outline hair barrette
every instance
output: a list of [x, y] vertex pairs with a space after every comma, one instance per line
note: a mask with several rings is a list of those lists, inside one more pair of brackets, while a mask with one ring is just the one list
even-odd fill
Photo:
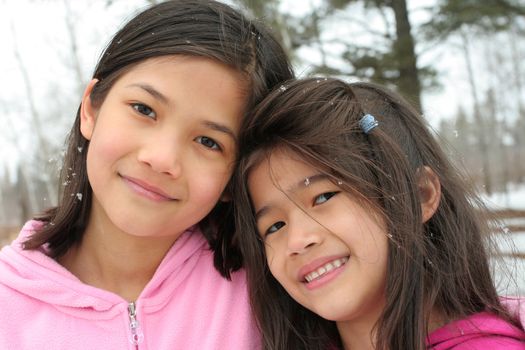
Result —
[[378, 121], [376, 120], [374, 116], [370, 114], [366, 114], [360, 119], [359, 124], [360, 127], [365, 134], [369, 134], [369, 132], [379, 125]]

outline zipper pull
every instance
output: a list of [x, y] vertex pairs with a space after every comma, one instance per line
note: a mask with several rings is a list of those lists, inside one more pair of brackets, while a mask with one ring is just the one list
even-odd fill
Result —
[[129, 323], [130, 331], [130, 341], [133, 345], [137, 345], [143, 341], [144, 337], [144, 335], [140, 326], [140, 324], [136, 318], [136, 307], [135, 302], [130, 302], [128, 305], [128, 312], [130, 324]]

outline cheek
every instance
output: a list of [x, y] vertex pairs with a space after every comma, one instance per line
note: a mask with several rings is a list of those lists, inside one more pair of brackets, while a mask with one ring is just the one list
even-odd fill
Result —
[[274, 248], [271, 244], [265, 243], [265, 251], [267, 263], [270, 271], [275, 278], [283, 285], [284, 277], [286, 272], [285, 269], [285, 265], [283, 257], [278, 253], [280, 252]]
[[109, 134], [102, 128], [96, 128], [94, 132], [88, 148], [88, 163], [90, 162], [95, 164], [102, 165], [108, 162], [114, 161], [123, 155], [124, 151], [128, 148], [130, 142], [130, 138], [123, 137], [118, 132]]
[[190, 189], [190, 192], [195, 200], [202, 203], [211, 202], [212, 205], [219, 200], [230, 178], [230, 171], [222, 170], [213, 170], [208, 169], [200, 171], [196, 170], [193, 174], [189, 174], [188, 181]]

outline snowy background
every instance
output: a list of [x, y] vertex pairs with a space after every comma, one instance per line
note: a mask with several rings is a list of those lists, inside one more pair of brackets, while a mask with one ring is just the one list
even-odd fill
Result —
[[[148, 5], [148, 1], [142, 0], [111, 1], [107, 0], [77, 0], [73, 1], [43, 0], [0, 0], [0, 40], [3, 50], [0, 60], [0, 111], [0, 182], [9, 182], [22, 175], [17, 169], [23, 163], [23, 169], [34, 168], [42, 159], [33, 158], [39, 135], [35, 134], [35, 124], [29, 113], [33, 107], [39, 111], [41, 125], [45, 132], [42, 137], [56, 145], [61, 143], [72, 122], [83, 87], [89, 78], [100, 53], [116, 29], [136, 12]], [[463, 61], [456, 48], [452, 46], [422, 56], [423, 63], [433, 62], [439, 73], [443, 88], [425, 92], [423, 96], [425, 114], [433, 125], [438, 125], [443, 118], [450, 118], [457, 110], [459, 103], [469, 104], [468, 86]], [[518, 218], [505, 218], [503, 227], [497, 235], [501, 250], [506, 255], [504, 262], [515, 284], [502, 279], [501, 290], [508, 284], [508, 293], [525, 293], [525, 216]], [[510, 185], [509, 191], [504, 194], [496, 193], [486, 199], [489, 206], [497, 210], [510, 209], [525, 212], [525, 185]], [[0, 226], [0, 246], [15, 234], [16, 227], [8, 227], [4, 232]], [[297, 7], [298, 1], [289, 0], [284, 2], [283, 9], [287, 11], [302, 12]], [[434, 3], [436, 0], [412, 1], [407, 2], [412, 8]], [[478, 73], [488, 69], [476, 60], [481, 60], [485, 51], [476, 52], [474, 59], [479, 66]], [[59, 161], [60, 152], [46, 160], [51, 167]], [[297, 64], [297, 69], [300, 75], [308, 71], [308, 64]], [[421, 11], [411, 11], [413, 22], [421, 21]], [[315, 51], [305, 49], [302, 54], [313, 60], [316, 56]], [[49, 203], [53, 200], [35, 193], [36, 199]], [[300, 1], [306, 8], [319, 1]], [[10, 218], [2, 218], [0, 212], [0, 223]], [[0, 203], [6, 207], [13, 203]], [[499, 272], [498, 276], [506, 276], [504, 272]]]

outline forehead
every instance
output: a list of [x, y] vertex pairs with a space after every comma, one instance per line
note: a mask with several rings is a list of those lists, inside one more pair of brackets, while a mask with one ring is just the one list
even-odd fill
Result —
[[171, 109], [188, 116], [204, 117], [217, 121], [227, 119], [229, 123], [233, 123], [232, 127], [239, 128], [242, 117], [246, 108], [248, 90], [243, 74], [232, 68], [217, 61], [203, 57], [179, 55], [171, 55], [147, 59], [130, 68], [116, 82], [109, 94], [122, 94], [125, 98], [128, 91], [138, 91], [137, 86], [147, 86], [146, 91], [155, 91], [154, 96], [164, 96], [160, 100]]
[[294, 192], [308, 186], [310, 181], [326, 179], [325, 173], [318, 168], [307, 161], [295, 152], [285, 149], [275, 149], [263, 155], [258, 155], [254, 162], [255, 163], [248, 175], [248, 184], [252, 197], [256, 197], [263, 198], [273, 189], [289, 193]]
[[239, 93], [244, 93], [248, 92], [248, 80], [244, 73], [217, 60], [205, 57], [176, 54], [177, 55], [166, 55], [149, 58], [129, 66], [127, 68], [117, 82], [121, 80], [139, 77], [146, 77], [149, 75], [157, 73], [161, 75], [166, 74], [177, 74], [182, 75], [189, 72], [193, 74], [194, 79], [206, 78], [211, 85], [210, 88], [216, 88], [225, 83], [234, 83], [237, 88]]

